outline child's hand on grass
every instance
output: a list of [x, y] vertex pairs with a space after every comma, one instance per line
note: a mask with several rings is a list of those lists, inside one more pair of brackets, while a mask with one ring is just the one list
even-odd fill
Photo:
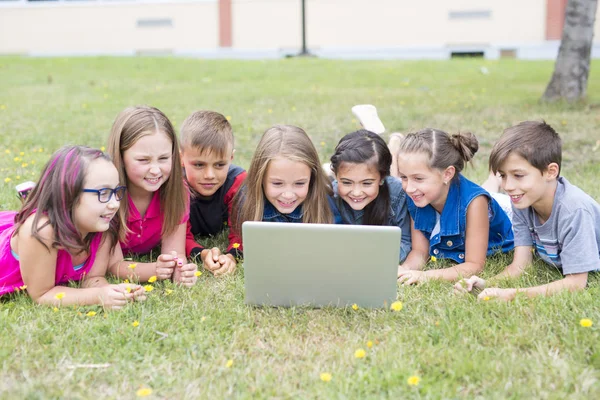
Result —
[[184, 264], [180, 261], [182, 265], [178, 265], [173, 276], [173, 282], [176, 283], [182, 284], [183, 286], [190, 287], [194, 286], [197, 280], [196, 272], [197, 270], [197, 265], [193, 263], [188, 263]]
[[172, 250], [171, 254], [162, 254], [158, 256], [156, 263], [156, 275], [159, 280], [169, 279], [173, 276], [176, 264], [177, 258], [177, 252]]
[[425, 282], [428, 279], [424, 271], [416, 270], [399, 270], [398, 275], [398, 283], [401, 283], [403, 285], [408, 285]]
[[454, 294], [461, 294], [473, 292], [477, 293], [484, 289], [486, 285], [486, 281], [485, 280], [474, 275], [467, 279], [463, 279], [457, 282], [454, 286]]
[[517, 291], [516, 289], [486, 288], [477, 296], [478, 300], [482, 300], [485, 301], [493, 299], [497, 299], [505, 301], [510, 301], [514, 299], [516, 295]]
[[[122, 283], [120, 284], [112, 284], [100, 287], [101, 291], [100, 298], [101, 303], [105, 309], [118, 310], [125, 306], [128, 301], [133, 301], [134, 297], [133, 290], [133, 286], [139, 287], [139, 285], [127, 284]], [[130, 291], [127, 290], [127, 287], [130, 287]]]
[[201, 254], [201, 259], [203, 263], [204, 268], [210, 271], [214, 274], [214, 271], [218, 270], [223, 265], [219, 261], [219, 257], [221, 256], [221, 252], [219, 248], [215, 247], [209, 249], [205, 249]]
[[234, 256], [230, 254], [225, 254], [227, 255], [222, 255], [218, 257], [218, 262], [220, 266], [219, 268], [213, 271], [214, 276], [219, 276], [224, 275], [231, 274], [235, 272], [237, 266], [237, 262], [234, 257]]

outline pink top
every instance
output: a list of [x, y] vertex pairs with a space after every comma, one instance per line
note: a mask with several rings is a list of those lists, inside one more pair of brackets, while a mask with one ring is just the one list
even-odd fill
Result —
[[[163, 216], [161, 211], [160, 198], [160, 191], [157, 190], [153, 195], [145, 215], [142, 217], [131, 198], [127, 193], [128, 205], [128, 212], [127, 227], [130, 231], [127, 236], [125, 242], [121, 242], [121, 246], [124, 254], [130, 253], [141, 254], [147, 253], [160, 243], [163, 223]], [[184, 216], [180, 223], [187, 223], [189, 216], [189, 206]]]
[[[21, 275], [19, 261], [15, 254], [10, 247], [10, 242], [14, 229], [14, 218], [17, 212], [11, 211], [2, 211], [0, 214], [0, 296], [12, 292], [16, 289], [24, 285]], [[65, 284], [70, 281], [80, 281], [86, 273], [87, 274], [94, 263], [97, 251], [102, 237], [102, 233], [96, 233], [90, 244], [90, 252], [86, 261], [81, 265], [74, 266], [72, 262], [71, 255], [65, 250], [59, 249], [57, 254], [55, 278], [55, 285]]]

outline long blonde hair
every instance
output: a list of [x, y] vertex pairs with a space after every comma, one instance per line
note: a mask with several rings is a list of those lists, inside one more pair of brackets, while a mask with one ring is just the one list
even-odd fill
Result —
[[302, 205], [303, 209], [303, 223], [332, 223], [333, 219], [327, 196], [332, 194], [331, 184], [321, 166], [316, 148], [304, 130], [298, 127], [289, 125], [275, 125], [267, 130], [262, 137], [253, 156], [245, 181], [234, 199], [232, 222], [234, 231], [241, 233], [241, 225], [246, 221], [261, 221], [263, 217], [265, 198], [263, 187], [264, 178], [269, 164], [274, 158], [281, 157], [293, 161], [300, 162], [308, 166], [311, 172], [308, 194]]
[[[119, 173], [119, 179], [122, 184], [129, 185], [123, 159], [124, 152], [133, 146], [142, 137], [160, 132], [164, 133], [171, 141], [172, 168], [169, 178], [160, 188], [160, 205], [163, 218], [162, 235], [167, 235], [173, 232], [180, 223], [186, 211], [188, 199], [188, 193], [183, 180], [182, 171], [177, 138], [173, 127], [166, 115], [156, 108], [147, 106], [136, 106], [127, 108], [118, 115], [113, 124], [108, 143], [108, 151]], [[127, 221], [129, 211], [127, 206], [118, 209], [123, 221]]]

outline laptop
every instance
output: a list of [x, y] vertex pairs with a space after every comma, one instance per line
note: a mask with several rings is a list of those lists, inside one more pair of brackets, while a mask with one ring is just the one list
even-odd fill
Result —
[[247, 221], [243, 224], [245, 295], [245, 304], [268, 306], [301, 306], [324, 307], [328, 306], [343, 307], [355, 304], [365, 308], [388, 307], [397, 297], [397, 274], [401, 236], [400, 227], [376, 226], [264, 222]]

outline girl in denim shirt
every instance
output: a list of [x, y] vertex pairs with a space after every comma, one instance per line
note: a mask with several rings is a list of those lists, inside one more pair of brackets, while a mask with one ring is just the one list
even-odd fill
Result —
[[306, 133], [301, 128], [289, 125], [275, 125], [263, 134], [252, 159], [246, 178], [234, 200], [232, 215], [232, 229], [240, 245], [236, 250], [241, 254], [242, 249], [241, 230], [244, 221], [260, 221], [304, 223], [340, 223], [341, 219], [331, 197], [332, 189], [329, 181], [321, 166], [316, 148]]
[[390, 166], [392, 162], [392, 156], [385, 142], [379, 135], [364, 129], [345, 135], [337, 145], [334, 154], [331, 158], [331, 167], [336, 179], [333, 183], [335, 195], [334, 200], [345, 224], [360, 225], [376, 225], [399, 226], [402, 231], [402, 237], [400, 245], [400, 262], [404, 261], [411, 249], [410, 219], [407, 212], [406, 196], [400, 180], [390, 176]]
[[[398, 273], [399, 281], [406, 285], [424, 281], [431, 278], [452, 281], [480, 273], [483, 269], [487, 256], [497, 252], [507, 252], [513, 248], [513, 236], [511, 222], [496, 200], [485, 190], [460, 174], [466, 162], [470, 161], [478, 149], [478, 140], [470, 133], [450, 135], [434, 128], [407, 135], [399, 144], [398, 159], [398, 172], [404, 189], [408, 196], [408, 209], [411, 217], [412, 249]], [[449, 268], [421, 271], [430, 258], [434, 261], [438, 258], [450, 258], [459, 264]]]

